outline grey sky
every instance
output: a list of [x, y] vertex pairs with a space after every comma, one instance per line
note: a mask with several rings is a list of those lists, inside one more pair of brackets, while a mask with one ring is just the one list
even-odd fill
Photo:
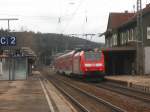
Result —
[[[38, 31], [42, 32], [57, 33], [71, 34], [72, 33], [100, 33], [105, 31], [106, 30], [109, 12], [123, 12], [126, 10], [133, 12], [133, 5], [137, 4], [136, 3], [136, 0], [0, 0], [0, 18], [5, 18], [12, 17], [19, 18], [19, 20], [18, 21], [14, 21], [10, 23], [11, 27], [11, 30], [17, 30], [17, 31], [21, 29], [26, 30], [31, 30], [36, 32]], [[7, 27], [7, 22], [1, 21], [0, 22], [0, 27], [6, 29]], [[103, 43], [104, 39], [105, 38], [96, 38], [96, 36], [93, 40], [98, 42], [102, 41]], [[145, 8], [145, 4], [150, 2], [150, 0], [142, 0], [143, 6]], [[59, 24], [58, 21], [58, 17], [61, 17], [61, 21]], [[85, 19], [86, 15], [88, 19], [87, 23], [86, 24]]]

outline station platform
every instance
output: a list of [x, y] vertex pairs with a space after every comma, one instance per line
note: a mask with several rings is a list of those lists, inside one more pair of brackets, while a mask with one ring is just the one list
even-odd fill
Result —
[[0, 112], [49, 112], [49, 108], [46, 100], [39, 82], [37, 78], [35, 77], [29, 77], [29, 79], [28, 80], [18, 81], [0, 81]]
[[114, 75], [112, 76], [105, 76], [105, 79], [111, 82], [117, 83], [122, 85], [125, 86], [137, 89], [143, 91], [150, 93], [150, 75], [144, 76], [146, 75]]
[[[50, 86], [49, 87], [49, 92], [47, 89], [47, 94], [45, 96], [45, 93], [46, 89], [42, 89], [47, 87], [44, 85], [43, 80], [45, 80], [40, 77], [42, 76], [39, 76], [39, 72], [35, 72], [32, 76], [29, 76], [27, 80], [15, 81], [0, 81], [0, 112], [55, 112], [57, 111], [53, 111], [56, 110], [58, 111], [61, 107], [61, 111], [58, 112], [76, 112], [74, 111], [70, 111], [66, 110], [71, 106], [68, 106], [66, 102], [68, 102], [63, 99], [63, 97], [60, 98], [60, 94], [58, 97], [58, 92], [56, 95], [56, 91], [55, 89], [52, 85]], [[59, 108], [55, 103], [54, 99], [56, 99], [60, 107]], [[51, 95], [55, 95], [56, 96], [51, 96]], [[52, 111], [51, 109], [53, 108], [54, 109]], [[51, 93], [51, 94], [48, 93], [52, 92]], [[65, 103], [63, 102], [65, 101]], [[47, 100], [48, 99], [50, 100]]]

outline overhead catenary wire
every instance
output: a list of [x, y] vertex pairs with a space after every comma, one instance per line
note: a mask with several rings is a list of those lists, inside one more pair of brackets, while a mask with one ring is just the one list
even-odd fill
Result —
[[66, 23], [68, 24], [65, 25], [65, 27], [62, 31], [61, 33], [63, 34], [70, 25], [76, 15], [78, 10], [79, 10], [80, 6], [82, 5], [85, 0], [80, 0], [80, 2], [72, 14], [71, 17], [70, 21]]
[[[80, 34], [78, 35], [78, 34], [75, 34], [76, 36], [79, 36], [79, 37], [82, 36], [83, 38], [85, 37], [87, 40], [92, 40], [92, 37], [97, 34], [94, 34], [94, 35], [92, 33], [89, 33], [87, 32], [87, 26], [88, 26], [88, 15], [87, 15], [87, 9], [86, 8], [84, 9], [85, 11], [84, 11], [84, 20], [81, 26], [83, 31], [82, 31], [83, 34]], [[70, 25], [77, 13], [78, 10], [83, 3], [83, 1], [80, 1], [80, 4], [77, 6], [76, 10], [72, 13], [72, 17], [71, 20], [67, 23], [66, 27], [63, 29], [63, 31], [60, 33], [63, 34], [67, 29]], [[65, 16], [65, 15], [64, 16]], [[69, 15], [68, 15], [69, 16]], [[89, 37], [90, 36], [90, 37]], [[89, 38], [89, 39], [88, 39]]]

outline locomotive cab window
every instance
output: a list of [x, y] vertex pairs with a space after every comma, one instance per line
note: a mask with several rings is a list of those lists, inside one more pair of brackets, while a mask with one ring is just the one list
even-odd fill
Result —
[[85, 60], [89, 61], [87, 60], [92, 61], [96, 61], [100, 60], [101, 56], [101, 52], [85, 52]]

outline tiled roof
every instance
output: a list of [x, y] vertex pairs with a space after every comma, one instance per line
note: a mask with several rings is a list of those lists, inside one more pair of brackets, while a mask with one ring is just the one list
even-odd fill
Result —
[[[137, 16], [137, 13], [127, 13], [129, 12], [119, 13], [113, 12], [109, 14], [109, 16], [107, 28], [106, 32], [103, 33], [99, 36], [105, 35], [115, 29], [117, 29], [125, 26], [133, 22], [136, 22], [137, 18], [136, 20]], [[142, 14], [145, 15], [150, 13], [150, 4], [147, 4], [145, 8], [142, 10]]]
[[113, 29], [117, 28], [122, 24], [130, 20], [134, 15], [134, 13], [130, 13], [126, 12], [124, 13], [110, 13], [108, 23], [107, 29]]
[[[134, 22], [138, 19], [136, 19], [137, 17], [137, 13], [133, 14], [135, 13], [111, 13], [110, 16], [110, 27], [109, 28], [115, 29], [116, 28], [123, 27], [123, 26], [128, 24], [132, 22]], [[147, 6], [142, 10], [143, 15], [148, 14], [146, 13], [150, 13], [150, 4], [145, 5]]]
[[[137, 13], [127, 21], [121, 24], [119, 27], [123, 27], [123, 26], [136, 21], [137, 19]], [[144, 15], [148, 13], [150, 13], [150, 4], [147, 4], [145, 8], [142, 10], [142, 14]]]

